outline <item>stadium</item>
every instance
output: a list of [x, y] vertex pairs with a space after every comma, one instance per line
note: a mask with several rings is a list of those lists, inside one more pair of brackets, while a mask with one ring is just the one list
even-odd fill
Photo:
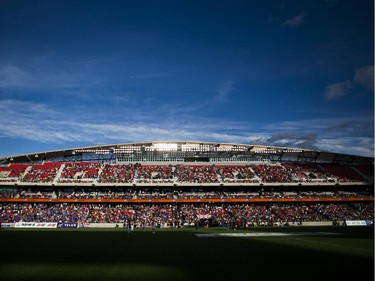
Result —
[[[305, 277], [306, 280], [342, 278], [353, 273], [335, 272], [318, 261], [321, 257], [321, 250], [326, 252], [325, 261], [336, 259], [336, 266], [362, 269], [363, 280], [373, 279], [374, 158], [295, 148], [223, 143], [163, 141], [155, 142], [102, 145], [0, 157], [0, 219], [2, 227], [3, 254], [1, 272], [7, 272], [6, 280], [40, 280], [40, 274], [44, 271], [46, 280], [96, 280], [100, 274], [114, 274], [107, 280], [200, 280], [250, 276], [246, 270], [248, 259], [257, 266], [251, 270], [258, 278], [268, 267], [260, 264], [274, 256], [279, 259], [287, 258], [304, 270], [309, 270], [293, 255], [300, 255], [306, 260], [321, 266], [321, 272]], [[36, 253], [36, 267], [14, 253], [14, 244], [23, 253], [23, 246]], [[215, 258], [226, 252], [237, 256], [236, 262], [232, 265]], [[51, 247], [57, 248], [61, 256], [50, 260], [45, 256]], [[140, 262], [134, 263], [121, 255], [124, 249]], [[277, 273], [264, 273], [267, 278], [281, 278]], [[55, 265], [70, 260], [65, 270]], [[287, 265], [282, 263], [274, 266], [280, 272]], [[297, 276], [283, 276], [283, 280], [297, 280]], [[85, 260], [89, 266], [82, 271], [80, 266]], [[256, 251], [256, 257], [248, 257], [251, 251]], [[139, 264], [147, 259], [147, 268]], [[162, 255], [163, 251], [168, 253], [168, 258]], [[74, 256], [66, 249], [73, 249]], [[191, 272], [190, 267], [200, 268]], [[34, 242], [24, 245], [28, 239]], [[276, 255], [274, 248], [281, 250]], [[100, 254], [92, 249], [99, 248]], [[104, 259], [102, 253], [110, 258]], [[58, 242], [49, 244], [51, 240]]]

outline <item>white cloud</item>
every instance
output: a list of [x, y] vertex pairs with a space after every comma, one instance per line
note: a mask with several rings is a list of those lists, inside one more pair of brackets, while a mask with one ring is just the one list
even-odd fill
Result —
[[371, 157], [374, 157], [374, 139], [370, 137], [357, 137], [343, 136], [345, 137], [335, 138], [326, 137], [318, 139], [320, 150], [325, 151], [333, 151], [338, 153], [356, 155]]
[[55, 109], [44, 104], [7, 99], [9, 100], [0, 100], [0, 118], [2, 122], [0, 129], [0, 137], [10, 137], [22, 140], [30, 140], [45, 144], [50, 143], [61, 144], [69, 148], [71, 143], [97, 144], [154, 141], [198, 141], [221, 142], [251, 144], [267, 144], [272, 145], [309, 148], [351, 154], [371, 156], [373, 149], [373, 140], [370, 121], [368, 117], [327, 118], [281, 122], [268, 125], [261, 123], [250, 123], [223, 120], [216, 118], [204, 118], [192, 116], [188, 118], [167, 118], [156, 112], [150, 112], [148, 119], [127, 109], [127, 118], [111, 120], [98, 118], [97, 113], [86, 111], [80, 114]]
[[366, 66], [359, 68], [361, 69], [356, 70], [354, 80], [358, 83], [363, 87], [367, 89], [373, 90], [374, 88], [374, 66], [372, 65], [368, 65], [370, 66]]
[[209, 118], [200, 118], [196, 117], [171, 119], [160, 116], [158, 112], [150, 112], [148, 118], [127, 109], [128, 118], [120, 120], [106, 120], [98, 118], [97, 112], [86, 112], [78, 115], [73, 112], [63, 112], [39, 103], [11, 100], [0, 100], [0, 116], [2, 123], [0, 130], [0, 137], [9, 137], [46, 143], [63, 143], [68, 146], [73, 142], [88, 142], [93, 144], [102, 143], [117, 143], [143, 141], [180, 140], [229, 142], [238, 143], [248, 143], [265, 135], [261, 133], [248, 133], [249, 125], [236, 122], [230, 122]]
[[263, 140], [268, 144], [277, 146], [290, 147], [294, 147], [307, 148], [316, 149], [317, 141], [317, 133], [304, 133], [292, 131], [281, 131], [279, 132], [273, 133], [272, 135], [265, 139]]
[[28, 74], [28, 73], [17, 66], [13, 65], [7, 65], [0, 68], [0, 88], [12, 88], [29, 87], [34, 84], [34, 80], [32, 76]]
[[48, 108], [45, 104], [36, 103], [27, 101], [23, 101], [11, 99], [0, 100], [0, 115], [5, 122], [7, 119], [16, 120], [23, 117], [29, 118], [33, 116], [44, 116], [48, 118], [49, 112], [50, 112]]
[[302, 13], [300, 14], [295, 16], [284, 21], [282, 25], [292, 27], [298, 26], [302, 24], [304, 19], [304, 13]]
[[326, 99], [330, 100], [345, 96], [350, 92], [350, 90], [353, 86], [352, 87], [352, 82], [349, 80], [347, 80], [347, 81], [335, 83], [328, 86], [326, 88], [324, 95]]

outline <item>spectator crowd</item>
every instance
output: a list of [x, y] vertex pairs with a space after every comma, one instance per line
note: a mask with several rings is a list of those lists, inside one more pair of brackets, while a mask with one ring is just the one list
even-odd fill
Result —
[[[173, 164], [117, 164], [86, 162], [47, 162], [39, 164], [11, 164], [0, 167], [0, 183], [2, 188], [0, 192], [0, 222], [21, 222], [108, 223], [121, 223], [131, 220], [136, 227], [146, 226], [150, 227], [156, 223], [160, 227], [180, 227], [205, 224], [221, 226], [248, 227], [258, 225], [281, 225], [314, 221], [373, 220], [374, 210], [373, 195], [373, 188], [366, 188], [373, 183], [373, 168], [359, 166], [353, 167], [334, 164], [269, 163], [246, 165], [223, 165], [205, 164], [197, 165], [189, 164], [183, 165]], [[272, 199], [315, 198], [367, 198], [366, 202], [335, 202], [317, 202], [227, 203], [199, 203], [199, 199], [239, 199], [268, 198]], [[149, 199], [151, 203], [82, 203], [79, 199]], [[303, 183], [312, 183], [311, 187], [315, 187], [322, 183], [331, 183], [325, 188], [298, 188]], [[52, 199], [50, 203], [37, 203], [26, 200], [35, 198]], [[54, 199], [77, 199], [77, 203], [52, 202]], [[195, 203], [172, 203], [176, 199], [195, 199]], [[361, 183], [354, 189], [347, 188], [340, 183]], [[23, 203], [10, 203], [5, 200], [10, 198], [25, 199]], [[152, 199], [170, 199], [171, 203], [154, 203]], [[264, 188], [263, 183], [274, 184], [275, 188]], [[90, 184], [90, 188], [81, 188], [80, 183]], [[158, 187], [160, 183], [168, 183], [171, 187]], [[115, 185], [120, 183], [129, 184], [120, 188]], [[293, 188], [281, 188], [292, 183]], [[78, 184], [74, 186], [66, 185], [71, 183]], [[24, 184], [17, 187], [17, 183]], [[255, 184], [250, 186], [244, 183]]]
[[237, 183], [320, 183], [372, 182], [374, 175], [366, 165], [348, 166], [327, 163], [315, 164], [291, 163], [256, 164], [250, 165], [218, 165], [212, 164], [190, 165], [162, 164], [158, 165], [144, 164], [116, 164], [89, 162], [46, 162], [41, 164], [11, 164], [4, 166], [0, 166], [0, 182], [51, 183], [95, 183], [99, 184], [120, 183], [138, 184], [143, 183], [173, 183], [206, 184]]
[[37, 222], [92, 223], [121, 223], [126, 220], [131, 220], [137, 228], [143, 225], [150, 227], [153, 221], [160, 227], [173, 227], [192, 226], [196, 224], [205, 222], [216, 226], [227, 226], [235, 224], [242, 227], [258, 225], [283, 225], [291, 223], [298, 223], [316, 221], [373, 220], [374, 202], [360, 203], [298, 203], [288, 204], [282, 203], [262, 204], [211, 204], [207, 203], [183, 204], [89, 204], [79, 203], [75, 204], [69, 203], [54, 204], [22, 203], [0, 203], [0, 222]]

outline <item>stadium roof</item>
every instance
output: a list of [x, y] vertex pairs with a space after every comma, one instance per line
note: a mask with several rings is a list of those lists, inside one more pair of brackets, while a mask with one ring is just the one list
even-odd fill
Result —
[[281, 147], [260, 145], [254, 145], [223, 143], [201, 142], [190, 142], [161, 141], [157, 142], [131, 143], [100, 145], [40, 152], [25, 154], [0, 157], [0, 163], [4, 164], [13, 163], [39, 163], [45, 161], [65, 161], [69, 162], [76, 161], [122, 162], [197, 162], [223, 162], [227, 161], [236, 162], [267, 161], [292, 162], [325, 163], [362, 164], [373, 164], [374, 157], [368, 157], [319, 151], [310, 149]]

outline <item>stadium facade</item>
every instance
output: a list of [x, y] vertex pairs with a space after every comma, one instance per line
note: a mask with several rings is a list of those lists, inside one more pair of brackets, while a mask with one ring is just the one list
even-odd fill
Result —
[[196, 162], [209, 162], [213, 163], [220, 162], [238, 162], [242, 163], [263, 161], [272, 162], [322, 163], [357, 164], [373, 164], [374, 159], [370, 157], [364, 157], [360, 156], [319, 151], [310, 149], [292, 148], [271, 146], [221, 143], [201, 142], [180, 142], [164, 141], [162, 142], [156, 142], [134, 143], [101, 145], [41, 152], [10, 156], [0, 157], [0, 164], [19, 163], [40, 163], [44, 161], [60, 161], [64, 162], [77, 161], [92, 161], [116, 163], [137, 162]]

